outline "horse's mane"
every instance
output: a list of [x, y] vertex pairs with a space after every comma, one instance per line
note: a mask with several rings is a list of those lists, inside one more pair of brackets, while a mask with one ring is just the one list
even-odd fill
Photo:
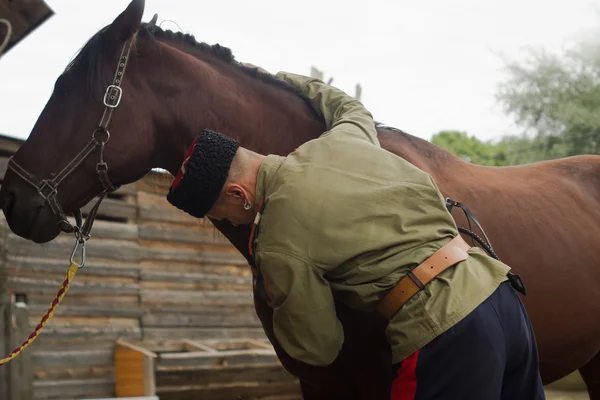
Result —
[[[206, 43], [197, 41], [193, 35], [169, 30], [164, 30], [155, 24], [147, 23], [142, 23], [137, 35], [144, 35], [153, 39], [163, 38], [184, 44], [194, 49], [214, 56], [218, 59], [235, 66], [251, 76], [297, 95], [303, 98], [300, 92], [294, 87], [270, 74], [263, 72], [256, 68], [246, 66], [236, 60], [232, 50], [219, 44], [210, 45]], [[66, 68], [62, 75], [67, 75], [78, 66], [82, 67], [86, 76], [87, 88], [91, 95], [95, 97], [103, 95], [110, 78], [109, 72], [104, 70], [104, 57], [102, 36], [109, 26], [105, 26], [93, 35], [86, 43]]]
[[[246, 66], [236, 60], [232, 50], [219, 44], [210, 45], [206, 43], [197, 41], [193, 35], [169, 30], [164, 30], [154, 23], [142, 23], [137, 35], [144, 35], [155, 40], [162, 38], [184, 44], [193, 49], [212, 55], [218, 59], [235, 66], [250, 76], [276, 86], [283, 90], [293, 93], [306, 102], [307, 100], [296, 88], [268, 73], [263, 72], [256, 68]], [[61, 76], [66, 76], [76, 69], [83, 69], [78, 73], [85, 73], [87, 90], [91, 97], [98, 98], [103, 96], [109, 81], [111, 80], [113, 71], [106, 71], [105, 64], [102, 36], [110, 25], [107, 25], [93, 35], [69, 64]], [[407, 134], [396, 128], [384, 127], [382, 123], [376, 122], [376, 127], [394, 130], [405, 135]]]

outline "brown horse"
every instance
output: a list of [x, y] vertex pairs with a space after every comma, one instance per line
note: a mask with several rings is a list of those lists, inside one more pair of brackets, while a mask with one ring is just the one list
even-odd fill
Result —
[[[318, 137], [325, 127], [296, 91], [271, 76], [237, 64], [228, 48], [197, 43], [192, 36], [163, 31], [152, 24], [141, 24], [144, 1], [134, 0], [114, 22], [94, 35], [57, 81], [53, 92], [28, 139], [14, 156], [13, 169], [7, 171], [0, 194], [0, 202], [12, 232], [41, 244], [72, 228], [57, 224], [57, 214], [75, 212], [109, 186], [100, 182], [106, 165], [111, 182], [116, 185], [134, 182], [157, 166], [175, 174], [193, 137], [207, 127], [235, 137], [244, 146], [258, 152], [285, 155], [304, 142]], [[523, 277], [529, 293], [524, 299], [538, 339], [543, 381], [547, 384], [580, 369], [593, 400], [600, 400], [600, 252], [596, 247], [600, 233], [600, 156], [582, 156], [518, 167], [490, 168], [470, 164], [425, 141], [393, 129], [381, 127], [377, 130], [383, 147], [431, 174], [444, 195], [466, 204], [483, 225], [499, 257]], [[389, 386], [391, 359], [384, 335], [385, 323], [377, 315], [355, 312], [338, 303], [339, 318], [344, 324], [346, 342], [340, 356], [332, 366], [316, 368], [291, 359], [276, 342], [271, 325], [271, 312], [258, 285], [254, 294], [257, 313], [284, 366], [300, 379], [305, 399], [383, 399]], [[248, 228], [214, 223], [247, 259]], [[88, 144], [91, 153], [56, 175]], [[43, 184], [33, 176], [48, 180], [41, 192], [51, 201], [45, 201], [34, 186]], [[464, 217], [456, 212], [456, 223], [465, 226]], [[105, 90], [111, 82], [121, 89], [113, 87], [105, 99]], [[64, 176], [56, 192], [50, 185]], [[99, 159], [106, 162], [98, 173], [96, 167]], [[111, 133], [110, 141], [102, 128], [107, 126]]]

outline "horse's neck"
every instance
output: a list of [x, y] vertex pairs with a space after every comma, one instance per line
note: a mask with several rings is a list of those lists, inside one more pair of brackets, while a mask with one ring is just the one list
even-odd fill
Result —
[[[159, 140], [159, 149], [169, 149], [170, 155], [161, 162], [161, 167], [168, 169], [172, 173], [178, 169], [187, 147], [201, 130], [207, 128], [226, 134], [238, 140], [242, 146], [264, 154], [286, 154], [302, 143], [319, 135], [323, 130], [323, 125], [316, 120], [305, 102], [295, 94], [253, 77], [236, 67], [200, 50], [164, 41], [169, 47], [164, 76], [174, 76], [173, 72], [166, 74], [167, 70], [176, 71], [178, 76], [173, 79], [183, 82], [185, 93], [163, 111], [163, 128], [159, 135], [164, 140]], [[169, 63], [176, 63], [177, 67], [171, 69]]]

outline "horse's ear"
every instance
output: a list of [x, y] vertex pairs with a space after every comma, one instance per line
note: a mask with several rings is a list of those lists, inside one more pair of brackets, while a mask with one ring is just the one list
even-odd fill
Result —
[[150, 22], [151, 25], [156, 25], [158, 17], [158, 15], [156, 12]]
[[108, 28], [105, 34], [105, 38], [110, 41], [120, 43], [128, 39], [139, 29], [144, 11], [145, 5], [145, 0], [132, 0], [129, 5], [113, 22]]

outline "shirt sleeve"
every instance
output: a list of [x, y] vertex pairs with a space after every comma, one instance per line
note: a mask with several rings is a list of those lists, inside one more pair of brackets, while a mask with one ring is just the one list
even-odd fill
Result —
[[263, 251], [256, 254], [256, 260], [263, 277], [266, 291], [271, 301], [274, 310], [273, 315], [273, 327], [275, 336], [285, 351], [293, 358], [314, 366], [328, 366], [337, 358], [344, 341], [343, 327], [337, 317], [332, 294], [329, 284], [322, 274], [310, 265], [292, 256], [275, 252]]
[[340, 90], [323, 82], [318, 79], [285, 72], [278, 72], [276, 77], [286, 82], [300, 91], [309, 101], [317, 113], [324, 118], [327, 131], [321, 136], [334, 134], [345, 135], [362, 139], [380, 147], [372, 114], [364, 107], [360, 101]]

